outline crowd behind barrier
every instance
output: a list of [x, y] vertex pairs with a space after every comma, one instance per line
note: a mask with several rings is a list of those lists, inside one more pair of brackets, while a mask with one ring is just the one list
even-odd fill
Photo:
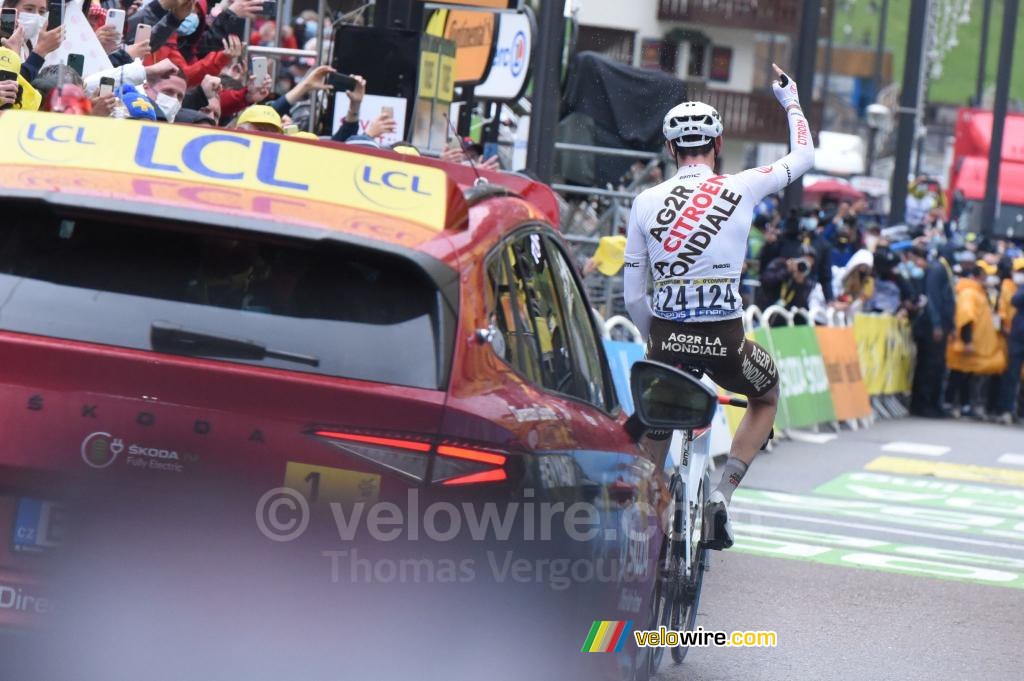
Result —
[[[368, 82], [361, 74], [339, 74], [329, 65], [335, 27], [343, 24], [364, 25], [371, 2], [348, 14], [305, 10], [293, 17], [277, 17], [279, 4], [257, 0], [65, 0], [60, 17], [50, 16], [48, 0], [2, 0], [3, 9], [16, 11], [16, 29], [0, 38], [0, 109], [18, 109], [191, 124], [327, 139], [363, 147], [392, 148], [401, 153], [420, 154], [400, 139], [405, 113], [367, 93]], [[498, 156], [485, 157], [480, 143], [452, 136], [440, 156], [451, 162], [476, 162], [481, 168], [500, 169]], [[387, 90], [393, 83], [375, 83], [374, 91]], [[332, 121], [323, 117], [335, 107]]]

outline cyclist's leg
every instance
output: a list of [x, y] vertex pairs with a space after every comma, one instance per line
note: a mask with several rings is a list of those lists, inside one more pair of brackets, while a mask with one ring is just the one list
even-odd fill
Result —
[[747, 396], [748, 406], [734, 436], [729, 456], [719, 488], [727, 501], [731, 500], [732, 493], [740, 483], [748, 467], [766, 442], [772, 430], [779, 400], [778, 371], [771, 357], [761, 346], [742, 335], [742, 327], [738, 321], [736, 325], [739, 329], [739, 339], [735, 335], [735, 329], [730, 329], [730, 347], [737, 351], [726, 361], [709, 368], [709, 374], [714, 381], [727, 390]]

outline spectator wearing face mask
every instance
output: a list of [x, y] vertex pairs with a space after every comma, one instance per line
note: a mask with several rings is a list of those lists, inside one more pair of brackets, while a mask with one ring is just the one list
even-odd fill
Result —
[[173, 123], [177, 114], [181, 107], [187, 87], [184, 74], [180, 69], [161, 77], [147, 80], [145, 87], [145, 93], [156, 106], [157, 110], [156, 115], [156, 120], [165, 120]]
[[65, 30], [63, 26], [48, 30], [46, 26], [47, 0], [3, 0], [3, 8], [7, 9], [12, 8], [18, 11], [17, 28], [10, 38], [3, 39], [2, 45], [11, 49], [19, 56], [22, 61], [20, 73], [27, 82], [34, 80], [39, 71], [43, 67], [46, 57], [60, 46]]
[[952, 407], [951, 411], [954, 418], [966, 413], [978, 418], [984, 418], [984, 408], [980, 402], [980, 376], [990, 376], [1006, 370], [1006, 351], [993, 320], [992, 308], [985, 287], [986, 273], [974, 263], [963, 263], [962, 274], [956, 285], [956, 311], [954, 332], [947, 350], [947, 364], [950, 369], [950, 374], [947, 398]]
[[243, 50], [242, 42], [237, 35], [228, 32], [222, 40], [222, 49], [210, 51], [199, 57], [199, 46], [205, 44], [207, 31], [215, 29], [208, 28], [204, 2], [196, 2], [193, 11], [184, 18], [164, 45], [158, 49], [148, 59], [151, 63], [165, 58], [170, 60], [183, 71], [188, 88], [198, 86], [206, 75], [217, 76], [222, 69], [241, 57]]

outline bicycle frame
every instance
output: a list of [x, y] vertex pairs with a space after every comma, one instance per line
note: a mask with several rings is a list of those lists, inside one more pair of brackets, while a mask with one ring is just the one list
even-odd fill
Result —
[[[666, 474], [677, 475], [682, 482], [680, 497], [674, 500], [683, 511], [684, 555], [686, 574], [690, 575], [692, 571], [692, 558], [694, 554], [691, 504], [696, 504], [697, 491], [703, 481], [706, 491], [710, 482], [710, 429], [696, 434], [692, 431], [675, 431], [672, 436], [665, 464]], [[703, 513], [703, 509], [698, 509], [698, 513]]]

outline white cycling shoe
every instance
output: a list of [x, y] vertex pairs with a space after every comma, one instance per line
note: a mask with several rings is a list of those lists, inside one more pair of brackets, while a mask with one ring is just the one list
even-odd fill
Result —
[[729, 517], [728, 504], [723, 494], [717, 488], [709, 496], [705, 505], [705, 536], [703, 542], [706, 548], [714, 550], [723, 550], [732, 547], [734, 542], [734, 535]]

